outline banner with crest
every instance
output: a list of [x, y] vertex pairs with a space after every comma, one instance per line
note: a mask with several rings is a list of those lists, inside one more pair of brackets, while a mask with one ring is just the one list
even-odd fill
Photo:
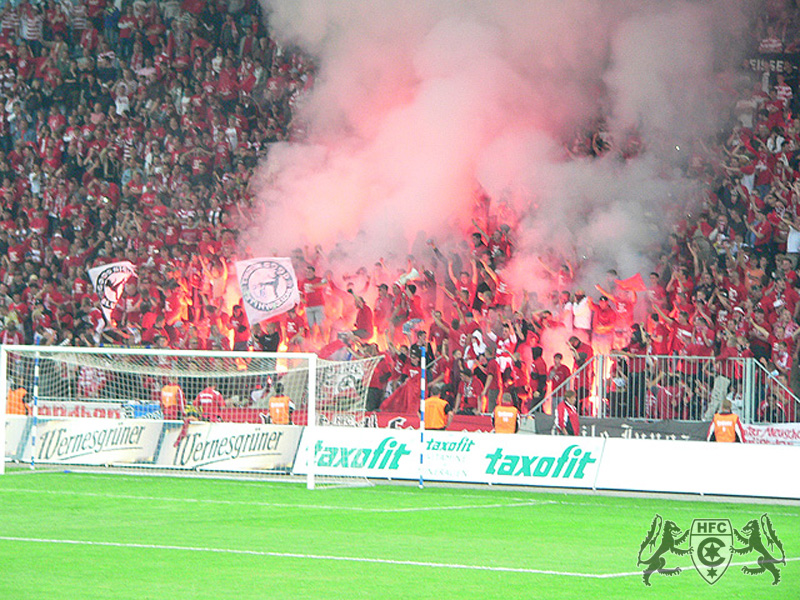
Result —
[[261, 257], [235, 262], [236, 269], [245, 311], [250, 324], [255, 324], [286, 312], [300, 301], [300, 297], [297, 279], [290, 258]]
[[129, 261], [120, 261], [92, 268], [87, 271], [94, 289], [100, 300], [100, 307], [107, 324], [111, 319], [111, 315], [123, 293], [124, 286], [130, 277], [136, 276], [136, 269], [134, 264]]

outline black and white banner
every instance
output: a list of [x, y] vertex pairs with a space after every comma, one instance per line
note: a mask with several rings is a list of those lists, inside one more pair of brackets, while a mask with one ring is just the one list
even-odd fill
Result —
[[[665, 420], [657, 421], [642, 421], [612, 418], [601, 419], [586, 417], [580, 417], [580, 436], [633, 439], [683, 440], [706, 441], [709, 426], [709, 422], [692, 422]], [[552, 415], [540, 414], [535, 415], [536, 433], [547, 434], [554, 432], [554, 420]]]
[[252, 325], [286, 312], [300, 301], [297, 279], [290, 259], [262, 257], [236, 262], [236, 268], [245, 311], [250, 324]]
[[129, 278], [136, 275], [135, 265], [129, 261], [120, 261], [92, 268], [88, 272], [93, 287], [100, 299], [100, 305], [106, 322], [110, 321], [112, 312], [116, 306], [123, 292], [125, 284]]

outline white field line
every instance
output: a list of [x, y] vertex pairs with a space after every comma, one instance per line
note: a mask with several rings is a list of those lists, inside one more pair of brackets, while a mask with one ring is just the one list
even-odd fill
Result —
[[[597, 579], [610, 579], [642, 575], [642, 571], [634, 571], [614, 573], [586, 573], [513, 567], [403, 560], [368, 557], [361, 557], [300, 553], [185, 546], [112, 542], [103, 542], [84, 540], [55, 539], [0, 536], [0, 541], [64, 545], [125, 548], [135, 549], [223, 554], [328, 561], [379, 564], [399, 566], [409, 566], [442, 569], [550, 575], [566, 577]], [[756, 565], [755, 561], [732, 563], [730, 566]], [[786, 558], [787, 562], [800, 560], [800, 557]], [[682, 570], [694, 570], [693, 565]]]
[[[279, 508], [295, 508], [358, 512], [377, 514], [428, 512], [443, 510], [471, 510], [485, 508], [494, 508], [555, 505], [560, 506], [595, 507], [603, 506], [594, 503], [582, 502], [573, 502], [566, 500], [547, 500], [516, 498], [509, 498], [510, 502], [503, 503], [438, 505], [415, 507], [386, 508], [315, 504], [283, 503], [256, 501], [237, 501], [208, 498], [178, 498], [85, 492], [70, 490], [49, 490], [18, 488], [0, 488], [0, 493], [14, 493], [93, 497], [116, 499], [162, 502], [184, 502], [206, 504], [256, 506]], [[770, 515], [797, 518], [800, 514], [775, 510], [767, 510]], [[736, 507], [728, 507], [725, 512], [742, 512], [750, 514], [754, 511]], [[671, 507], [670, 511], [685, 511], [698, 512], [698, 508], [682, 507]], [[631, 508], [646, 509], [640, 506], [632, 506]]]
[[310, 509], [372, 513], [397, 513], [426, 512], [444, 510], [472, 510], [485, 508], [490, 509], [512, 507], [546, 505], [554, 502], [532, 500], [520, 502], [462, 505], [446, 505], [398, 508], [385, 508], [315, 504], [281, 503], [257, 501], [237, 501], [207, 498], [174, 498], [117, 494], [108, 494], [67, 490], [49, 490], [14, 488], [0, 489], [0, 493], [40, 494], [59, 496], [94, 497], [113, 499], [135, 500], [162, 503], [190, 503], [224, 505], [258, 506], [274, 508]]
[[[648, 499], [656, 501], [661, 500], [688, 504], [670, 507], [670, 511], [698, 513], [697, 503], [709, 506], [717, 504], [744, 504], [745, 506], [727, 506], [725, 512], [753, 514], [752, 506], [759, 506], [758, 511], [786, 517], [800, 517], [800, 513], [775, 511], [773, 507], [796, 508], [797, 500], [783, 500], [731, 497], [733, 498], [677, 495], [673, 496], [656, 494]], [[507, 500], [514, 502], [516, 506], [534, 505], [539, 506], [552, 505], [586, 507], [602, 507], [602, 504], [564, 500], [530, 500], [531, 496], [545, 495], [551, 498], [555, 496], [575, 498], [586, 496], [597, 498], [622, 498], [630, 500], [642, 496], [647, 496], [646, 492], [617, 493], [591, 492], [587, 490], [551, 490], [539, 487], [532, 489], [526, 496], [512, 497], [506, 496]], [[236, 487], [254, 487], [262, 489], [285, 489], [285, 482], [235, 480]], [[466, 498], [486, 498], [486, 495], [474, 494], [467, 490], [449, 493], [444, 491], [446, 487], [435, 487], [437, 498], [450, 497], [462, 500]], [[63, 469], [57, 468], [39, 471], [25, 470], [7, 472], [6, 475], [45, 474], [63, 474]], [[360, 509], [356, 508], [319, 506], [319, 508], [339, 508], [345, 510], [372, 512], [396, 512], [397, 509]], [[381, 489], [381, 495], [395, 495], [408, 497], [409, 492]], [[109, 476], [80, 472], [82, 479], [102, 479]], [[114, 478], [126, 478], [140, 481], [143, 475], [114, 474]], [[633, 504], [627, 506], [632, 509], [650, 510], [654, 507]], [[432, 510], [458, 508], [443, 506], [410, 510]], [[302, 505], [295, 503], [284, 506], [316, 508], [314, 505]], [[331, 491], [320, 487], [319, 492]], [[274, 503], [269, 506], [282, 506]], [[127, 496], [112, 496], [122, 498]]]
[[[643, 575], [643, 570], [638, 571], [624, 572], [604, 575], [605, 578], [614, 578], [638, 575]], [[728, 567], [759, 565], [757, 561], [747, 561], [745, 562], [731, 562]], [[693, 565], [680, 566], [681, 571], [696, 571], [697, 567]], [[787, 557], [784, 562], [792, 562], [799, 561], [800, 557]], [[654, 575], [660, 575], [655, 571], [650, 571]], [[672, 568], [671, 564], [666, 568]], [[776, 559], [775, 563], [780, 563]]]
[[[503, 503], [438, 505], [417, 507], [383, 508], [319, 504], [283, 503], [256, 501], [237, 501], [208, 498], [178, 498], [85, 492], [70, 490], [49, 490], [18, 488], [0, 488], [0, 494], [7, 493], [42, 494], [60, 496], [76, 496], [160, 502], [181, 502], [226, 505], [257, 506], [280, 508], [295, 508], [359, 512], [376, 514], [385, 513], [400, 513], [429, 512], [443, 510], [471, 510], [485, 508], [494, 508], [555, 505], [560, 506], [593, 507], [602, 507], [602, 505], [585, 502], [573, 502], [565, 500], [547, 500], [518, 498], [509, 498], [510, 502]], [[797, 518], [800, 514], [775, 510], [767, 510], [770, 515]], [[741, 512], [752, 514], [753, 511], [735, 507], [728, 507], [725, 512]], [[671, 507], [669, 511], [688, 511], [690, 507]], [[645, 507], [634, 506], [630, 508], [646, 509]], [[696, 507], [690, 510], [695, 513], [699, 512]]]

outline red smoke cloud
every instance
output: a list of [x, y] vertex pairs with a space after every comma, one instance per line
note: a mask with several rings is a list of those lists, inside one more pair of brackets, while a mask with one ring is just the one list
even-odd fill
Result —
[[[420, 239], [435, 238], [443, 249], [457, 249], [471, 227], [475, 187], [486, 189], [495, 211], [504, 202], [520, 225], [513, 230], [519, 258], [510, 276], [529, 289], [536, 286], [531, 259], [550, 247], [577, 262], [584, 257], [601, 271], [614, 266], [624, 277], [647, 266], [647, 250], [668, 231], [667, 209], [693, 196], [693, 184], [672, 167], [690, 137], [714, 129], [713, 76], [716, 37], [736, 32], [743, 3], [624, 2], [464, 1], [268, 0], [269, 19], [279, 44], [297, 44], [314, 56], [320, 68], [313, 90], [300, 100], [299, 119], [306, 133], [305, 138], [275, 145], [257, 176], [258, 195], [264, 212], [248, 238], [254, 253], [284, 255], [303, 243], [331, 249], [346, 268], [371, 264], [380, 257], [394, 258], [393, 266], [404, 266], [406, 253], [419, 249]], [[615, 140], [635, 126], [647, 151], [623, 163], [615, 151], [600, 159], [569, 158], [565, 148], [576, 131], [603, 117]]]

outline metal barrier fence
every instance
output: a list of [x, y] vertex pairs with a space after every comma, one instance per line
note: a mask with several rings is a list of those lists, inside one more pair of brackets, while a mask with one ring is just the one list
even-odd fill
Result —
[[550, 404], [554, 409], [569, 389], [576, 392], [579, 412], [583, 415], [599, 417], [658, 420], [709, 421], [725, 399], [731, 400], [734, 410], [746, 424], [794, 422], [800, 420], [800, 400], [790, 389], [785, 376], [768, 371], [765, 366], [752, 358], [733, 358], [720, 360], [714, 357], [698, 357], [612, 354], [595, 356], [577, 370], [566, 380], [550, 391], [533, 411]]

